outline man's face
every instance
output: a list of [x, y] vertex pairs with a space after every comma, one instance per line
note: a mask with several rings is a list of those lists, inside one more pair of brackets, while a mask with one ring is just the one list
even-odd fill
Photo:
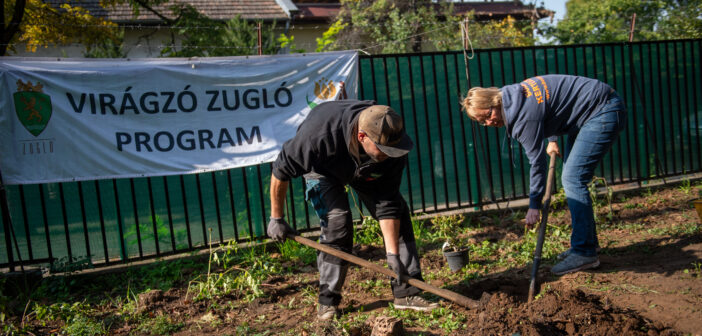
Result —
[[363, 131], [359, 131], [357, 135], [358, 140], [361, 145], [368, 156], [375, 162], [381, 162], [388, 158], [386, 154], [379, 150], [375, 144]]

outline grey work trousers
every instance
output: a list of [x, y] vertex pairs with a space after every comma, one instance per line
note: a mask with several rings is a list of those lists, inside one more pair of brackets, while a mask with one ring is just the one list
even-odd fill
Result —
[[[311, 203], [320, 219], [321, 232], [320, 243], [351, 254], [353, 243], [353, 233], [352, 216], [348, 199], [344, 186], [316, 173], [305, 174], [306, 188], [306, 199]], [[349, 263], [337, 257], [319, 251], [317, 259], [318, 269], [320, 273], [319, 296], [319, 304], [337, 306], [341, 300], [341, 291], [347, 272]], [[419, 258], [408, 206], [403, 202], [403, 209], [400, 221], [399, 244], [399, 255], [410, 277], [422, 280]], [[391, 285], [394, 297], [399, 298], [418, 294], [420, 289], [393, 279]], [[359, 192], [359, 197], [374, 218], [376, 213], [375, 200], [371, 195], [367, 195]]]

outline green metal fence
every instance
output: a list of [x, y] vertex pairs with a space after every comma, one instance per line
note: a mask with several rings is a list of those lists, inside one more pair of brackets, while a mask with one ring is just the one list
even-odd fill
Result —
[[[625, 100], [629, 109], [628, 126], [595, 174], [612, 184], [639, 181], [700, 171], [702, 166], [702, 148], [700, 144], [700, 91], [702, 40], [670, 41], [478, 50], [467, 62], [463, 52], [360, 56], [360, 99], [373, 99], [392, 106], [405, 117], [407, 130], [417, 146], [410, 154], [402, 191], [415, 214], [482, 206], [487, 203], [523, 198], [528, 194], [528, 163], [519, 144], [507, 141], [502, 129], [478, 127], [459, 110], [460, 97], [472, 86], [504, 86], [535, 75], [555, 73], [580, 75], [599, 79], [612, 85]], [[268, 198], [270, 163], [257, 166], [193, 175], [32, 185], [6, 186], [9, 212], [3, 210], [0, 244], [0, 266], [13, 268], [20, 264], [51, 263], [57, 270], [67, 263], [100, 266], [183, 252], [233, 240], [241, 242], [264, 238], [269, 209]], [[301, 230], [315, 230], [319, 221], [304, 200], [304, 182], [297, 178], [290, 185], [287, 214], [289, 221]]]

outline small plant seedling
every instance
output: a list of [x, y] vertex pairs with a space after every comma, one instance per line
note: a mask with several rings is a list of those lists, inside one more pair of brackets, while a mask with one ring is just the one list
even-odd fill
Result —
[[549, 284], [547, 284], [544, 289], [537, 294], [534, 298], [536, 300], [538, 300], [544, 297], [544, 295], [551, 291], [551, 285]]
[[[702, 262], [694, 262], [692, 263], [691, 263], [694, 268], [695, 277], [698, 278], [702, 277]], [[687, 271], [687, 269], [685, 270]], [[685, 272], [687, 273], [689, 272]]]
[[567, 201], [564, 188], [560, 188], [557, 193], [553, 194], [551, 200], [551, 204], [550, 202], [551, 209], [558, 209], [566, 206], [567, 205]]
[[383, 243], [383, 238], [379, 223], [377, 220], [370, 216], [365, 216], [358, 203], [354, 194], [349, 186], [345, 186], [345, 190], [352, 198], [354, 205], [360, 215], [361, 213], [362, 221], [360, 227], [354, 230], [354, 242], [365, 245], [379, 245]]
[[691, 181], [689, 179], [685, 179], [683, 180], [682, 181], [680, 187], [679, 185], [679, 190], [685, 194], [688, 195], [691, 193], [692, 189]]
[[360, 226], [354, 230], [354, 242], [365, 245], [379, 245], [383, 243], [383, 238], [379, 223], [378, 221], [369, 216], [364, 216], [362, 222]]
[[[593, 177], [592, 181], [588, 185], [588, 189], [591, 198], [596, 221], [598, 221], [597, 215], [598, 213], [598, 209], [603, 206], [608, 206], [609, 211], [606, 217], [609, 221], [612, 221], [614, 217], [614, 212], [612, 206], [613, 189], [609, 187], [604, 177]], [[606, 198], [604, 202], [600, 202], [598, 199], [598, 183], [602, 184], [606, 190]]]
[[315, 250], [306, 246], [300, 244], [292, 240], [286, 240], [283, 242], [278, 244], [278, 249], [281, 254], [283, 260], [286, 260], [296, 262], [300, 262], [307, 265], [312, 265], [316, 261], [317, 255]]
[[447, 248], [457, 251], [463, 246], [463, 239], [460, 238], [461, 228], [463, 222], [465, 218], [463, 215], [451, 215], [449, 216], [440, 216], [436, 217], [431, 220], [435, 229], [441, 238], [444, 239], [447, 244]]

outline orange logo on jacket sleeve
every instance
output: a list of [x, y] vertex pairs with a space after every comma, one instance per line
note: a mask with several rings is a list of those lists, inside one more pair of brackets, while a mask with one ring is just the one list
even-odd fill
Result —
[[528, 86], [523, 82], [519, 84], [522, 86], [525, 96], [525, 98], [528, 98], [532, 96], [532, 94]]
[[538, 85], [534, 80], [530, 78], [524, 81], [529, 85], [537, 102], [537, 104], [539, 104], [543, 103], [543, 96], [541, 91]]
[[545, 81], [542, 76], [538, 76], [535, 78], [539, 79], [543, 86], [545, 94], [546, 100], [549, 100], [550, 98], [550, 93], [547, 85]]

